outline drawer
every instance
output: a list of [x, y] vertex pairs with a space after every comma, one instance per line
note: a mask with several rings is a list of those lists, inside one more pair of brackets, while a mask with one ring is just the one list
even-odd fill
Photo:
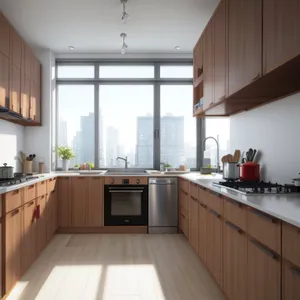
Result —
[[298, 300], [300, 296], [300, 268], [297, 267], [287, 262], [284, 262], [283, 266], [282, 275], [282, 285], [283, 295], [282, 299], [285, 300]]
[[22, 205], [22, 189], [18, 189], [4, 194], [4, 212], [5, 214], [13, 210]]
[[44, 181], [38, 182], [37, 185], [37, 192], [36, 196], [39, 197], [44, 195], [47, 194], [47, 183], [45, 179]]
[[206, 195], [207, 203], [203, 203], [205, 204], [210, 208], [216, 211], [217, 213], [222, 214], [222, 200], [223, 202], [221, 195], [212, 191], [208, 190]]
[[189, 234], [189, 221], [187, 215], [186, 217], [186, 213], [183, 209], [182, 211], [181, 209], [179, 219], [179, 224], [180, 228], [186, 237], [188, 238]]
[[198, 199], [201, 203], [206, 205], [207, 206], [209, 194], [209, 191], [202, 187], [203, 186], [198, 186]]
[[282, 231], [282, 245], [283, 257], [290, 261], [294, 264], [298, 266], [300, 269], [300, 228], [284, 223], [283, 222]]
[[47, 194], [49, 194], [53, 191], [55, 190], [56, 186], [57, 178], [52, 178], [48, 180], [47, 181]]
[[147, 185], [148, 183], [148, 177], [144, 176], [142, 177], [129, 177], [129, 183], [135, 185]]
[[187, 211], [189, 211], [189, 194], [182, 190], [180, 192], [180, 206]]
[[198, 184], [197, 184], [190, 182], [190, 196], [193, 198], [198, 200]]
[[189, 181], [182, 178], [179, 178], [179, 187], [185, 191], [185, 192], [189, 193]]
[[28, 186], [23, 189], [24, 191], [24, 204], [35, 199], [36, 197], [36, 184], [35, 184]]
[[244, 205], [236, 201], [229, 199], [224, 199], [224, 215], [225, 219], [229, 221], [243, 230], [246, 231], [247, 221], [247, 207]]
[[279, 254], [281, 254], [281, 222], [275, 218], [261, 212], [257, 210], [251, 208], [247, 210], [247, 230], [249, 235], [250, 235], [269, 248]]

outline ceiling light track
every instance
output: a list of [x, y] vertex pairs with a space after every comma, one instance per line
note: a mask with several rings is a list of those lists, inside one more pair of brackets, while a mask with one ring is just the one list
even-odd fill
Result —
[[129, 20], [130, 17], [129, 14], [126, 13], [126, 9], [125, 5], [127, 2], [127, 0], [120, 0], [120, 1], [123, 5], [123, 10], [121, 18], [122, 22], [125, 23]]

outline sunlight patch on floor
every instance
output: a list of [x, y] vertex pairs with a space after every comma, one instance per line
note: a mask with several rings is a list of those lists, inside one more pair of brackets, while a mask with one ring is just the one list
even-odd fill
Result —
[[9, 295], [6, 299], [7, 300], [11, 300], [20, 299], [21, 296], [23, 292], [29, 283], [28, 281], [19, 281], [15, 286]]

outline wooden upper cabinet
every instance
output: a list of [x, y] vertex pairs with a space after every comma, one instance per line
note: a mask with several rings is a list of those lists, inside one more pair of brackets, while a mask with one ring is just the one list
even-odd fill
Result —
[[194, 80], [196, 80], [202, 74], [203, 70], [203, 40], [204, 39], [200, 38], [194, 49], [193, 58], [194, 75], [193, 76]]
[[207, 26], [203, 36], [203, 85], [204, 83], [203, 92], [203, 110], [208, 109], [214, 102], [214, 22], [211, 20]]
[[58, 181], [58, 227], [71, 227], [71, 178], [69, 177], [60, 177]]
[[10, 26], [7, 20], [4, 16], [0, 10], [0, 52], [6, 56], [8, 59], [10, 55], [10, 45], [9, 41], [10, 31]]
[[23, 73], [26, 75], [30, 78], [31, 76], [31, 70], [33, 57], [32, 52], [29, 46], [24, 42], [23, 45], [23, 57], [22, 55], [23, 63]]
[[256, 0], [252, 1], [246, 0], [228, 0], [228, 65], [229, 95], [231, 95], [248, 85], [262, 76], [262, 0]]
[[267, 300], [265, 299], [280, 300], [281, 298], [281, 264], [279, 256], [275, 254], [254, 240], [248, 240], [247, 257], [247, 293], [247, 300]]
[[21, 69], [13, 65], [11, 65], [11, 71], [10, 69], [11, 74], [10, 79], [10, 110], [11, 110], [17, 113], [20, 113], [21, 101]]
[[89, 187], [88, 216], [87, 225], [90, 227], [100, 227], [104, 225], [104, 202], [103, 204], [104, 196], [104, 181], [102, 178], [96, 177], [93, 177], [89, 178]]
[[20, 69], [21, 69], [22, 65], [22, 49], [23, 43], [22, 39], [18, 33], [13, 29], [15, 28], [10, 27], [10, 60], [12, 65]]
[[21, 77], [21, 113], [23, 117], [28, 118], [30, 117], [30, 87], [31, 89], [30, 81], [30, 77], [24, 73], [23, 73]]
[[40, 88], [41, 87], [37, 84], [32, 80], [31, 79], [30, 98], [30, 112], [29, 110], [30, 119], [34, 120], [35, 122], [40, 123], [41, 119], [41, 98], [40, 93], [41, 93]]
[[72, 196], [71, 201], [71, 208], [72, 214], [71, 221], [72, 227], [83, 227], [87, 226], [87, 215], [88, 203], [88, 199], [89, 189], [88, 191], [89, 183], [89, 178], [85, 177], [73, 177], [72, 180], [72, 185], [71, 192]]
[[280, 0], [265, 0], [263, 3], [263, 47], [264, 51], [263, 56], [263, 67], [264, 75], [297, 56], [300, 55], [300, 26], [299, 22], [300, 18], [300, 0], [290, 0], [286, 1]]
[[227, 34], [226, 30], [227, 26], [226, 19], [226, 7], [227, 1], [220, 1], [220, 3], [213, 18], [214, 22], [214, 91], [215, 93], [214, 98], [214, 102], [217, 103], [220, 101], [225, 100], [226, 92], [226, 69], [227, 71], [226, 62], [227, 64], [226, 55], [227, 51], [226, 46], [226, 38]]
[[[2, 53], [0, 53], [0, 106], [6, 107], [7, 105], [7, 101], [6, 101], [9, 96], [9, 76], [10, 72], [9, 63], [9, 59]], [[1, 42], [1, 38], [0, 40]]]
[[33, 82], [40, 85], [41, 79], [41, 65], [39, 61], [36, 57], [32, 56], [31, 58], [30, 65], [30, 70], [31, 78]]

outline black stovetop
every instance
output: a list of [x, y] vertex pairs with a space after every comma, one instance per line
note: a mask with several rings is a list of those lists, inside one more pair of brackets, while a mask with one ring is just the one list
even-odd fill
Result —
[[232, 190], [236, 191], [242, 194], [281, 194], [300, 193], [300, 187], [294, 186], [296, 185], [285, 184], [283, 185], [275, 183], [261, 181], [257, 182], [247, 181], [222, 181], [220, 182], [214, 182], [213, 185], [221, 187], [225, 187]]
[[18, 184], [31, 180], [39, 178], [38, 176], [21, 176], [23, 177], [18, 176], [11, 179], [0, 179], [0, 187], [5, 187], [14, 185]]

